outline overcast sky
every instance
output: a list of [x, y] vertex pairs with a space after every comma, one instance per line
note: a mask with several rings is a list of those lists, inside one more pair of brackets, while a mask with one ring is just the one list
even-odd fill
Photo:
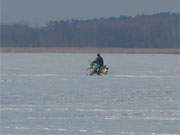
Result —
[[36, 24], [41, 25], [45, 24], [50, 20], [75, 19], [85, 19], [103, 17], [112, 17], [110, 16], [117, 17], [123, 15], [133, 16], [139, 14], [150, 14], [169, 11], [172, 12], [179, 12], [179, 10], [180, 0], [0, 0], [1, 14], [1, 22], [5, 23], [10, 22], [23, 22], [31, 24], [36, 25]]

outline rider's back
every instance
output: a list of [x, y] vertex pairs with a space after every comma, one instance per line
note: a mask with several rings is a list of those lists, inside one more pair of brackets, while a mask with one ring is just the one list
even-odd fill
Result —
[[104, 59], [100, 56], [99, 55], [96, 59], [96, 63], [102, 67], [104, 65], [103, 60]]

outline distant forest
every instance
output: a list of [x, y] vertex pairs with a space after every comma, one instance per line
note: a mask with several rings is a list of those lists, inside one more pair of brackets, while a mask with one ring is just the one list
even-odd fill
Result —
[[123, 48], [179, 48], [179, 42], [180, 34], [179, 36], [180, 24], [179, 20], [180, 16], [180, 13], [174, 13], [166, 12], [150, 15], [138, 15], [133, 17], [129, 16], [112, 17], [108, 18], [103, 18], [83, 20], [72, 20], [50, 21], [44, 26], [40, 26], [36, 27], [25, 24], [1, 24], [0, 27], [1, 31], [0, 35], [1, 39], [1, 47], [83, 47], [110, 48], [114, 47]]

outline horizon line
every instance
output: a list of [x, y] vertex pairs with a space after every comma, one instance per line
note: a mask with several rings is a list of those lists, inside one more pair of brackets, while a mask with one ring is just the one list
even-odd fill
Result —
[[[64, 21], [73, 21], [71, 20], [80, 21], [86, 21], [90, 20], [103, 19], [117, 18], [124, 17], [134, 18], [138, 16], [144, 16], [142, 15], [147, 16], [156, 15], [166, 13], [171, 14], [169, 15], [176, 14], [180, 14], [180, 11], [176, 12], [172, 11], [174, 12], [170, 11], [163, 11], [165, 12], [160, 12], [148, 14], [148, 13], [145, 14], [141, 13], [143, 14], [130, 15], [126, 15], [114, 16], [104, 17], [100, 17], [84, 18], [77, 18], [79, 17], [73, 18], [74, 17], [70, 18], [58, 19], [54, 20], [53, 18], [53, 20], [49, 20], [46, 22], [39, 24], [41, 23], [33, 23], [26, 20], [13, 21], [9, 22], [0, 22], [0, 25], [9, 25], [18, 24], [22, 24], [30, 26], [44, 26], [51, 21], [59, 21], [57, 22]], [[3, 20], [2, 17], [1, 19]]]

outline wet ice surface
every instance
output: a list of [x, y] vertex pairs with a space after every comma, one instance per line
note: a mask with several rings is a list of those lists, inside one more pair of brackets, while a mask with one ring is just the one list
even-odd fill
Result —
[[179, 81], [180, 77], [179, 72], [179, 55], [142, 55], [110, 54], [104, 54], [105, 63], [110, 67], [110, 73], [106, 76], [87, 76], [85, 71], [88, 64], [88, 59], [94, 58], [95, 54], [1, 54], [1, 105], [0, 109], [1, 115], [1, 119], [0, 123], [2, 135], [79, 135], [83, 134], [88, 135], [180, 135], [179, 126], [180, 126]]

